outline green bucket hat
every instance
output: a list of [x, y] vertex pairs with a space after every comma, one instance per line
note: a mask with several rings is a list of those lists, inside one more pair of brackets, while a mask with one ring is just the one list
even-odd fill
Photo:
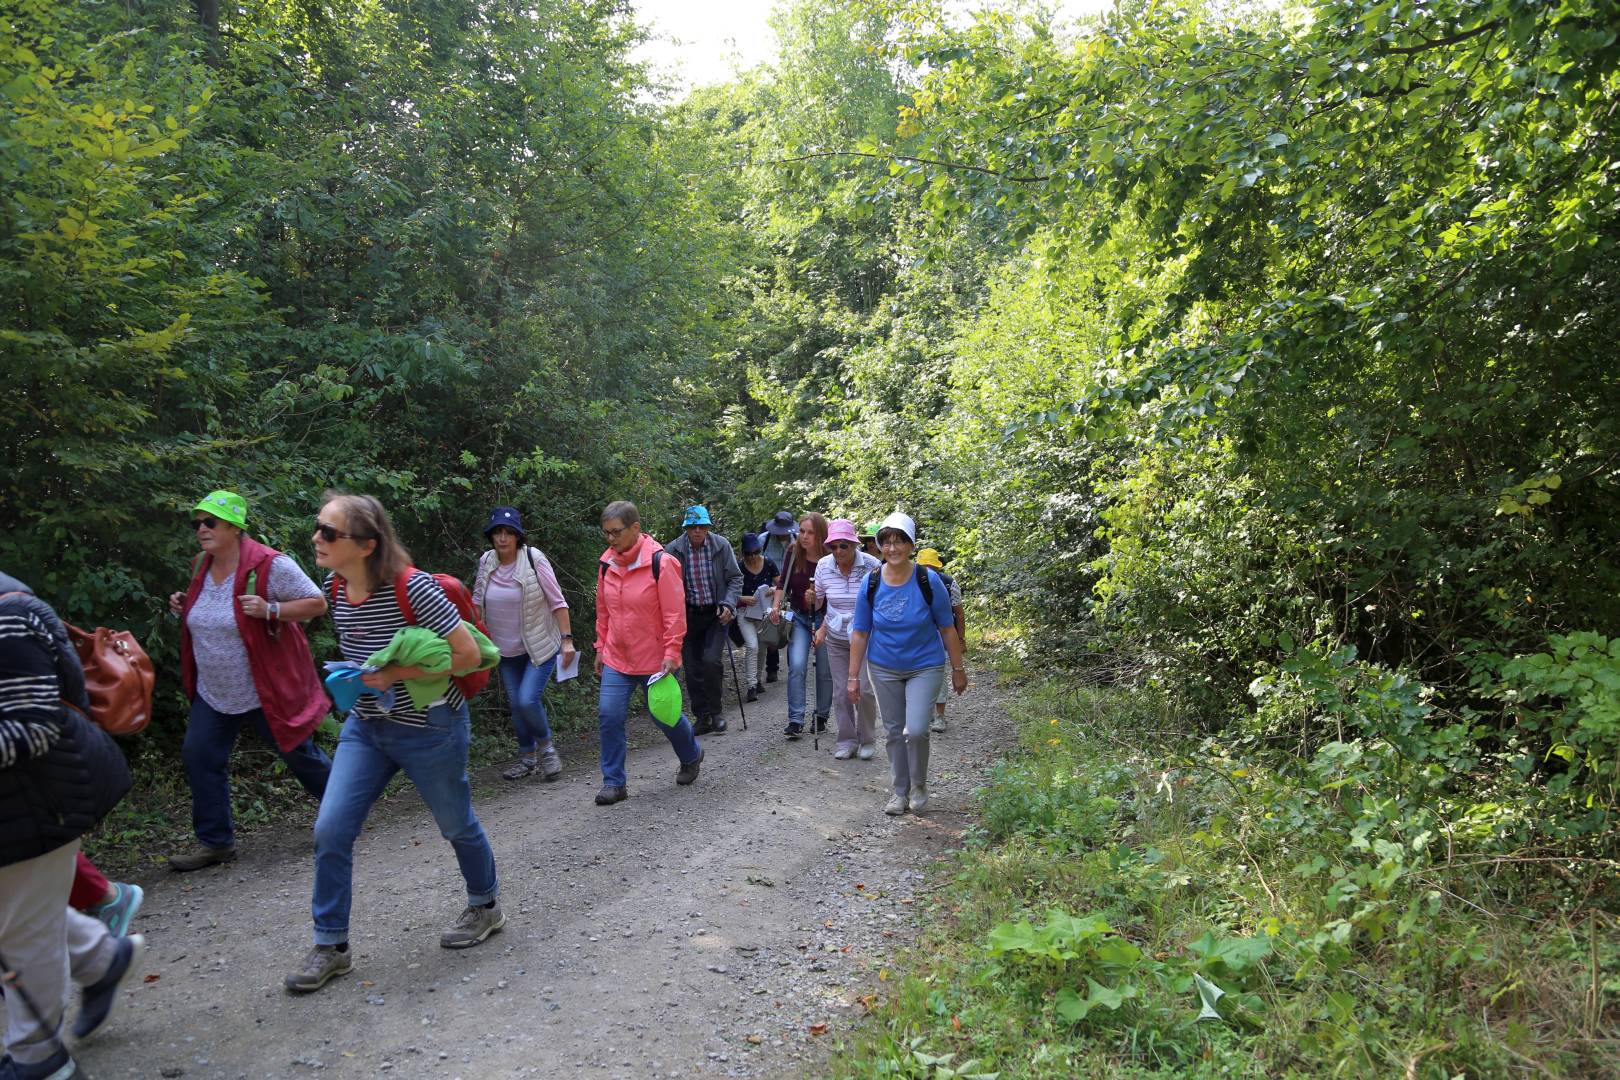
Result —
[[649, 710], [655, 719], [664, 726], [673, 728], [679, 723], [682, 712], [682, 695], [678, 679], [672, 674], [657, 676], [648, 682], [646, 689]]
[[203, 498], [193, 509], [197, 511], [203, 511], [240, 528], [246, 528], [247, 506], [246, 501], [238, 494], [225, 490], [214, 490]]

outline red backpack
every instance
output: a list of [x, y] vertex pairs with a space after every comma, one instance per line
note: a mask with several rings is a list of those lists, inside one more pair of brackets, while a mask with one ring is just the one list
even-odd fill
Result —
[[[449, 574], [433, 573], [431, 577], [440, 587], [457, 610], [463, 620], [472, 624], [487, 637], [488, 629], [479, 616], [469, 591], [461, 580]], [[394, 591], [397, 605], [408, 624], [418, 625], [408, 594], [407, 581], [417, 568], [406, 566], [394, 580]], [[485, 688], [490, 680], [493, 668], [450, 677], [452, 681], [468, 701]], [[337, 579], [334, 575], [332, 588], [334, 605], [337, 598]]]

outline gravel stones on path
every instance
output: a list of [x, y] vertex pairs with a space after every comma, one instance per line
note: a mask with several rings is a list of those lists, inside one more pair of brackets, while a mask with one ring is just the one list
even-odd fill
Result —
[[504, 782], [492, 768], [475, 783], [475, 804], [496, 851], [507, 927], [476, 948], [450, 952], [437, 943], [466, 901], [452, 852], [411, 790], [380, 803], [356, 848], [352, 973], [305, 997], [289, 996], [279, 984], [308, 948], [312, 865], [306, 822], [289, 823], [283, 837], [247, 836], [238, 862], [188, 875], [151, 878], [138, 926], [150, 943], [144, 973], [103, 1035], [77, 1055], [96, 1078], [460, 1077], [787, 1077], [813, 1074], [838, 1039], [854, 1030], [893, 950], [910, 939], [926, 870], [960, 836], [971, 791], [1014, 736], [993, 689], [975, 687], [951, 705], [951, 731], [934, 737], [930, 813], [885, 818], [887, 759], [834, 761], [833, 739], [785, 741], [780, 733], [786, 688], [777, 683], [750, 711], [751, 728], [703, 738], [708, 757], [695, 786], [675, 786], [675, 758], [644, 716], [629, 762], [629, 801], [597, 808], [594, 744], [575, 748], [559, 783]]

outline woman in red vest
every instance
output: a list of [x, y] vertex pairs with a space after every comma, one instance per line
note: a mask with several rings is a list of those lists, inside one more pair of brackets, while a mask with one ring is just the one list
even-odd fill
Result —
[[202, 554], [187, 590], [170, 595], [170, 610], [181, 618], [182, 678], [191, 707], [182, 753], [191, 792], [196, 848], [168, 859], [172, 869], [189, 872], [236, 858], [227, 765], [239, 731], [245, 723], [274, 748], [304, 788], [319, 802], [332, 767], [329, 757], [313, 743], [310, 736], [330, 709], [301, 623], [325, 613], [327, 605], [319, 587], [288, 557], [245, 535], [247, 505], [240, 495], [215, 490], [196, 505], [192, 522]]

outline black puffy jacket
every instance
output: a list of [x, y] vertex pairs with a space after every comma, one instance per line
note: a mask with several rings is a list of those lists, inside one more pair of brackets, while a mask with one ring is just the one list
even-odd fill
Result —
[[102, 820], [132, 786], [128, 764], [113, 739], [86, 718], [83, 674], [65, 628], [53, 610], [15, 579], [0, 573], [0, 594], [21, 593], [0, 598], [0, 867], [40, 856], [82, 836]]

